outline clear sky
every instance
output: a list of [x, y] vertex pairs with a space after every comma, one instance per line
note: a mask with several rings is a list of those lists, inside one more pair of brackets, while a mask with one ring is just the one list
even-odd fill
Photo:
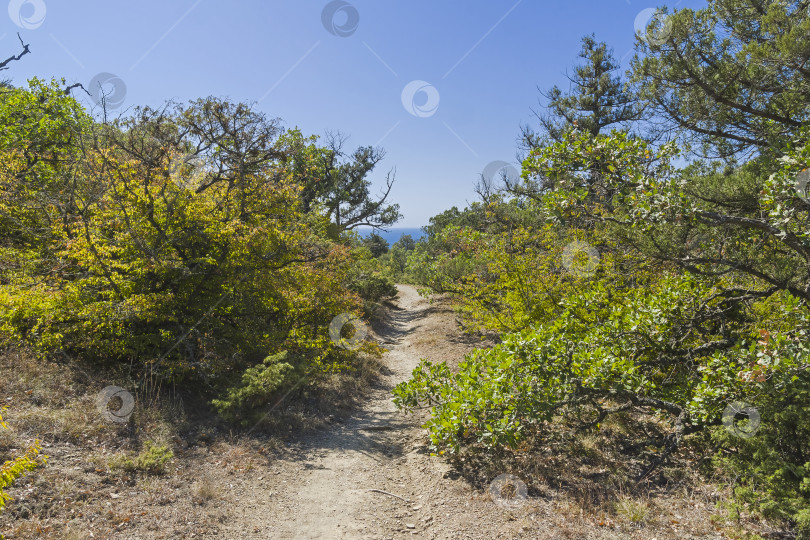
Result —
[[[593, 33], [610, 45], [625, 68], [629, 64], [637, 20], [645, 21], [644, 10], [658, 5], [639, 0], [470, 0], [464, 1], [432, 0], [245, 0], [230, 2], [210, 0], [141, 0], [134, 2], [90, 0], [1, 0], [8, 4], [8, 16], [0, 11], [0, 58], [18, 52], [17, 31], [30, 44], [32, 53], [3, 74], [19, 85], [32, 76], [59, 77], [88, 86], [97, 75], [106, 73], [107, 87], [121, 103], [119, 113], [137, 105], [159, 106], [168, 99], [183, 101], [210, 95], [251, 102], [261, 110], [310, 135], [337, 129], [349, 135], [348, 146], [381, 145], [388, 154], [372, 177], [377, 182], [394, 166], [398, 177], [391, 198], [400, 204], [405, 218], [398, 226], [417, 227], [426, 224], [429, 216], [476, 199], [471, 186], [489, 163], [498, 160], [514, 163], [519, 126], [532, 120], [531, 111], [538, 103], [537, 87], [566, 86], [565, 72], [575, 63], [582, 35]], [[706, 0], [672, 0], [668, 8], [702, 8]]]

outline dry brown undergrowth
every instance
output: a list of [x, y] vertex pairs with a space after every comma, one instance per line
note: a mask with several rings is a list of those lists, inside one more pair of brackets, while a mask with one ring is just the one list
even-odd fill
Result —
[[[130, 421], [119, 425], [103, 418], [97, 409], [96, 396], [107, 385], [135, 388], [134, 382], [114, 373], [88, 369], [75, 362], [40, 362], [24, 350], [0, 351], [0, 396], [8, 408], [6, 418], [11, 429], [0, 431], [0, 461], [5, 461], [37, 438], [43, 443], [43, 453], [50, 456], [47, 465], [18, 480], [8, 492], [14, 498], [0, 515], [0, 533], [9, 538], [88, 538], [91, 531], [94, 538], [140, 537], [187, 537], [213, 534], [227, 514], [215, 506], [230, 478], [254, 473], [286, 449], [280, 435], [314, 429], [329, 423], [334, 416], [353, 404], [372, 382], [380, 367], [376, 359], [364, 359], [354, 373], [329, 375], [317, 388], [305, 389], [280, 408], [246, 438], [209, 413], [204, 404], [193, 404], [179, 392], [135, 393], [137, 407]], [[150, 445], [164, 450], [150, 452]]]

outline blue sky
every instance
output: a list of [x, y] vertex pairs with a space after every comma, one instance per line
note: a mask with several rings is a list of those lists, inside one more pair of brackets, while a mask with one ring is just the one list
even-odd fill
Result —
[[[388, 153], [372, 179], [381, 180], [389, 168], [397, 168], [397, 181], [391, 198], [400, 204], [405, 218], [398, 226], [417, 227], [426, 224], [429, 217], [454, 205], [462, 206], [476, 198], [471, 186], [489, 163], [498, 160], [514, 163], [520, 124], [530, 122], [539, 97], [537, 89], [566, 84], [565, 73], [575, 63], [582, 35], [593, 33], [613, 47], [616, 57], [627, 67], [639, 12], [658, 5], [637, 0], [576, 0], [545, 2], [538, 0], [399, 1], [387, 0], [353, 0], [334, 5], [327, 0], [247, 0], [232, 2], [205, 0], [115, 2], [95, 0], [10, 0], [7, 17], [0, 11], [0, 58], [18, 52], [17, 31], [31, 47], [32, 54], [3, 74], [19, 85], [32, 76], [61, 78], [86, 85], [99, 73], [115, 74], [126, 87], [120, 112], [137, 105], [157, 106], [169, 99], [184, 101], [209, 95], [256, 103], [257, 108], [310, 135], [337, 129], [349, 135], [348, 146], [382, 145]], [[702, 8], [706, 0], [675, 0], [668, 7]], [[406, 87], [418, 90], [402, 96]]]

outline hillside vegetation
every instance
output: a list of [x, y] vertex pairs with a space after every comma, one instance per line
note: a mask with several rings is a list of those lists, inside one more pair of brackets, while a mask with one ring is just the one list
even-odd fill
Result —
[[[65, 81], [32, 79], [26, 87], [0, 85], [0, 319], [0, 343], [10, 359], [33, 357], [44, 364], [55, 361], [117, 381], [142, 406], [176, 394], [203, 404], [237, 427], [255, 427], [269, 407], [291, 392], [315, 388], [337, 372], [351, 371], [383, 351], [374, 343], [351, 340], [357, 318], [370, 314], [379, 301], [397, 294], [388, 272], [362, 243], [355, 229], [362, 225], [385, 227], [400, 219], [399, 207], [386, 201], [395, 177], [389, 173], [383, 195], [372, 196], [369, 175], [384, 157], [383, 149], [362, 146], [351, 152], [344, 150], [345, 135], [327, 134], [323, 144], [245, 105], [208, 96], [184, 105], [170, 103], [159, 109], [139, 108], [122, 118], [110, 119], [104, 102], [95, 110], [86, 110], [73, 95], [82, 89], [65, 86]], [[15, 456], [13, 442], [2, 445], [9, 460], [1, 472], [0, 507], [5, 500], [1, 490], [36, 462], [37, 443], [23, 456]], [[32, 375], [21, 362], [2, 376], [5, 396]], [[50, 387], [46, 396], [65, 407], [58, 382], [39, 380], [37, 386]], [[1, 64], [5, 70], [24, 60], [29, 47], [20, 40], [24, 51]]]
[[[482, 175], [476, 187], [479, 200], [432, 217], [420, 242], [406, 235], [391, 247], [376, 233], [361, 239], [360, 228], [386, 229], [403, 217], [389, 198], [395, 174], [382, 174], [382, 193], [373, 195], [371, 177], [386, 156], [383, 149], [364, 145], [348, 151], [346, 135], [309, 136], [245, 104], [214, 97], [131, 110], [115, 119], [103, 103], [89, 110], [65, 81], [32, 79], [24, 88], [0, 82], [0, 366], [0, 389], [22, 424], [16, 433], [0, 420], [0, 509], [18, 521], [17, 533], [35, 534], [26, 509], [5, 508], [8, 490], [25, 474], [47, 466], [39, 438], [89, 449], [103, 442], [118, 453], [78, 457], [91, 473], [118, 487], [169, 474], [177, 451], [200, 452], [219, 427], [234, 438], [261, 430], [294, 432], [278, 404], [306, 403], [323, 424], [335, 421], [337, 394], [357, 398], [380, 371], [381, 345], [364, 338], [364, 325], [405, 281], [453, 302], [464, 331], [495, 346], [473, 350], [460, 363], [426, 358], [392, 393], [401, 411], [429, 410], [426, 427], [434, 456], [442, 456], [478, 488], [507, 471], [526, 481], [514, 494], [539, 498], [546, 486], [611, 508], [636, 526], [647, 511], [630, 497], [646, 490], [689, 490], [700, 483], [718, 486], [716, 525], [740, 537], [810, 538], [810, 77], [810, 5], [804, 0], [708, 0], [706, 8], [657, 16], [638, 42], [631, 69], [623, 74], [609, 46], [585, 35], [569, 88], [544, 91], [534, 125], [523, 126], [518, 141], [522, 171]], [[192, 502], [199, 507], [218, 497], [217, 488], [200, 480]], [[20, 38], [22, 50], [0, 64], [10, 70], [30, 52]], [[131, 521], [109, 511], [107, 526], [117, 532]], [[257, 438], [243, 445], [264, 456], [271, 444]], [[55, 495], [38, 507], [45, 516], [59, 513]], [[82, 510], [100, 521], [106, 507], [99, 503]], [[340, 374], [357, 377], [351, 385], [336, 379]], [[101, 380], [112, 384], [92, 398]]]
[[[481, 177], [479, 202], [435, 216], [408, 261], [408, 272], [427, 290], [454, 294], [467, 329], [499, 338], [499, 346], [470, 354], [456, 371], [428, 359], [394, 393], [403, 410], [432, 406], [428, 427], [434, 449], [470, 471], [493, 460], [533, 481], [540, 476], [552, 485], [572, 480], [536, 456], [550, 457], [557, 451], [601, 469], [594, 478], [599, 489], [631, 489], [641, 483], [669, 486], [694, 469], [733, 489], [725, 505], [733, 517], [742, 513], [810, 538], [810, 383], [808, 349], [810, 282], [810, 206], [806, 191], [810, 153], [810, 19], [806, 2], [715, 0], [699, 11], [685, 9], [655, 21], [638, 43], [638, 52], [625, 79], [606, 45], [586, 36], [569, 92], [554, 88], [545, 94], [538, 131], [526, 126], [521, 137], [524, 158], [519, 178], [504, 171], [501, 178]], [[588, 458], [580, 444], [584, 433], [598, 451]]]

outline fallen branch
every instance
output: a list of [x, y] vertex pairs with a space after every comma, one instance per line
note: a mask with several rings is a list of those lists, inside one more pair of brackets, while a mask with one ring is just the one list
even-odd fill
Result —
[[376, 492], [388, 495], [399, 499], [405, 502], [409, 502], [408, 500], [402, 497], [392, 493], [377, 489], [370, 489], [367, 491], [372, 492]]

